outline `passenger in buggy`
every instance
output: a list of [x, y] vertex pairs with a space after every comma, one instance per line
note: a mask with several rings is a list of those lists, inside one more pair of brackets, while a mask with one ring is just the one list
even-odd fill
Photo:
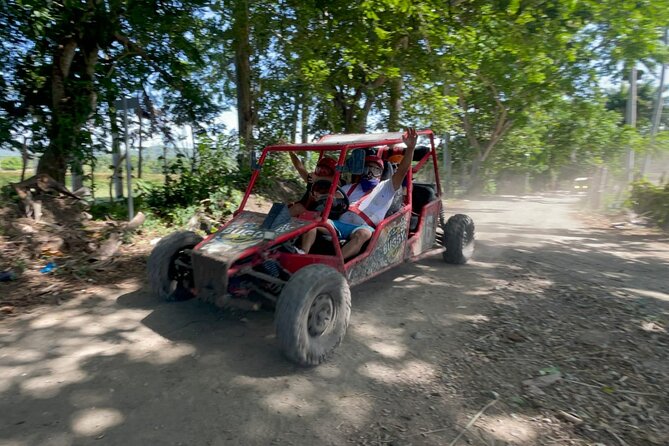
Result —
[[[401, 189], [403, 181], [411, 165], [413, 154], [417, 140], [417, 134], [415, 128], [407, 128], [403, 136], [406, 147], [404, 155], [392, 177], [381, 181], [384, 165], [383, 160], [376, 156], [368, 156], [365, 160], [365, 170], [359, 182], [354, 184], [346, 185], [341, 188], [348, 197], [350, 203], [349, 210], [336, 219], [329, 219], [327, 223], [333, 228], [341, 240], [348, 240], [342, 248], [342, 254], [345, 260], [358, 254], [363, 246], [371, 237], [377, 225], [385, 218], [386, 214], [392, 203], [397, 191]], [[307, 232], [302, 239], [302, 250], [308, 254], [315, 241], [318, 232], [328, 233], [327, 228], [320, 227]]]
[[288, 205], [291, 217], [296, 217], [308, 210], [312, 210], [315, 203], [314, 197], [312, 191], [313, 185], [320, 180], [326, 180], [331, 182], [335, 174], [336, 160], [329, 157], [324, 157], [319, 160], [313, 173], [307, 171], [304, 165], [294, 152], [289, 152], [291, 161], [301, 177], [307, 184], [307, 188], [301, 199]]

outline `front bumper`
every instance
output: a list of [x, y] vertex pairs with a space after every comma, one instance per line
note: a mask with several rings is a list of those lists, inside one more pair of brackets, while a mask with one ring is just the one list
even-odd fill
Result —
[[228, 280], [227, 272], [229, 266], [226, 262], [204, 255], [197, 251], [193, 251], [192, 256], [193, 276], [196, 296], [201, 300], [221, 306], [227, 294]]

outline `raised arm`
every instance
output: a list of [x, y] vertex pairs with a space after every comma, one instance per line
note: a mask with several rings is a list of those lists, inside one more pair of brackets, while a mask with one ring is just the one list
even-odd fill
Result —
[[392, 179], [394, 190], [397, 190], [401, 187], [403, 180], [412, 164], [413, 156], [418, 137], [415, 128], [406, 128], [403, 136], [403, 140], [406, 145], [406, 149], [403, 157], [395, 173], [393, 174]]
[[297, 155], [293, 152], [289, 152], [289, 155], [292, 163], [295, 168], [298, 172], [301, 178], [306, 182], [308, 182], [308, 176], [309, 174], [304, 166], [304, 165]]

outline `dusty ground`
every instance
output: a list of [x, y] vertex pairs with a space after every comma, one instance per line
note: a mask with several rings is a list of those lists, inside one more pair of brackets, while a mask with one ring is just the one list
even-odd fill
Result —
[[[270, 313], [228, 314], [196, 301], [172, 304], [156, 302], [142, 287], [142, 253], [127, 258], [129, 279], [115, 283], [82, 282], [71, 297], [55, 296], [51, 304], [11, 314], [0, 321], [0, 445], [270, 445], [277, 444], [464, 445], [669, 445], [669, 335], [669, 244], [666, 236], [643, 229], [612, 229], [605, 220], [576, 218], [573, 196], [500, 197], [457, 203], [449, 212], [468, 212], [477, 222], [478, 246], [474, 261], [463, 267], [446, 266], [439, 257], [405, 265], [353, 289], [353, 316], [347, 337], [330, 362], [315, 369], [298, 369], [277, 352]], [[2, 284], [1, 293], [10, 293], [21, 283]]]

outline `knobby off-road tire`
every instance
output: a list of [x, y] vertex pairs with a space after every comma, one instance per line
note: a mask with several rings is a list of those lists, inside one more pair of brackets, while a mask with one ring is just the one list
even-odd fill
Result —
[[176, 292], [179, 287], [183, 286], [175, 260], [180, 257], [185, 261], [189, 261], [189, 257], [183, 254], [184, 250], [194, 248], [203, 238], [190, 231], [180, 231], [171, 234], [161, 239], [157, 244], [151, 253], [147, 262], [147, 269], [149, 284], [153, 293], [161, 299], [169, 301], [175, 300], [179, 300], [180, 293]]
[[446, 249], [443, 253], [443, 258], [447, 263], [456, 264], [464, 264], [472, 257], [474, 250], [475, 228], [473, 220], [469, 216], [462, 214], [456, 214], [448, 219], [446, 223], [443, 227], [443, 237], [442, 241], [443, 245]]
[[309, 265], [296, 272], [284, 287], [279, 297], [275, 317], [277, 339], [281, 350], [286, 357], [302, 366], [312, 366], [320, 364], [327, 359], [341, 342], [347, 329], [350, 317], [351, 299], [348, 283], [338, 271], [323, 265]]

